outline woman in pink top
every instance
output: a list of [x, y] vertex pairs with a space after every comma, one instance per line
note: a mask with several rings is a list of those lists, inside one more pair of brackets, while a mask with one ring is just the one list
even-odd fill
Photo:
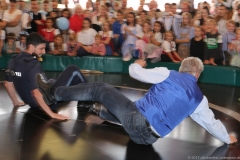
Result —
[[106, 55], [106, 49], [104, 44], [102, 43], [101, 42], [101, 37], [98, 33], [95, 37], [95, 42], [92, 46], [91, 53], [94, 55], [98, 55], [102, 56]]

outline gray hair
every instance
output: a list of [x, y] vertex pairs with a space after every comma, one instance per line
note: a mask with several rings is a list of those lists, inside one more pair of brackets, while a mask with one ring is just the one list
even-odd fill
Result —
[[194, 76], [197, 74], [195, 73], [201, 73], [203, 71], [204, 67], [202, 62], [199, 58], [195, 57], [187, 57], [189, 58], [185, 58], [182, 62], [180, 67], [179, 70], [180, 73], [186, 73], [190, 74]]

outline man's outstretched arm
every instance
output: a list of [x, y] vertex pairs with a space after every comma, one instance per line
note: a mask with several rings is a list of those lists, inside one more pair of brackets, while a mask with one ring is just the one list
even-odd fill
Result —
[[8, 94], [11, 99], [13, 104], [15, 107], [23, 106], [26, 104], [24, 102], [20, 102], [17, 97], [16, 94], [16, 92], [13, 82], [5, 81], [5, 83], [4, 84], [7, 90]]
[[53, 118], [61, 120], [65, 120], [70, 118], [67, 117], [53, 112], [45, 102], [43, 99], [43, 95], [41, 93], [38, 89], [35, 89], [31, 92], [33, 92], [33, 95], [42, 109], [52, 118]]
[[166, 79], [169, 76], [170, 72], [167, 68], [163, 67], [158, 67], [151, 69], [147, 69], [143, 68], [146, 66], [146, 61], [141, 59], [139, 59], [134, 62], [134, 63], [129, 66], [129, 73], [131, 77], [142, 82], [154, 84], [160, 83]]
[[216, 120], [213, 113], [211, 109], [209, 109], [208, 102], [207, 98], [204, 96], [202, 101], [196, 109], [190, 116], [191, 118], [204, 128], [211, 134], [216, 138], [225, 143], [229, 144], [236, 143], [237, 141], [237, 140], [233, 135], [229, 135], [225, 127], [220, 120]]

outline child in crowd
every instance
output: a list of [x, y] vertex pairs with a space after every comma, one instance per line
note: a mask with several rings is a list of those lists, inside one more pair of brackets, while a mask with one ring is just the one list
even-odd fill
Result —
[[6, 37], [6, 42], [4, 46], [4, 53], [9, 54], [15, 54], [16, 52], [16, 47], [15, 40], [16, 42], [16, 37], [15, 33], [8, 33]]
[[91, 19], [92, 17], [91, 12], [89, 10], [85, 10], [84, 13], [84, 17], [87, 18]]
[[6, 33], [5, 30], [1, 30], [0, 28], [0, 56], [1, 58], [2, 54], [4, 43], [6, 37]]
[[109, 20], [110, 20], [110, 18], [107, 11], [107, 7], [105, 5], [101, 5], [99, 9], [100, 9], [99, 15], [95, 15], [92, 17], [92, 21], [93, 27], [97, 32], [101, 30], [100, 28], [102, 27], [103, 23]]
[[124, 34], [125, 41], [124, 42], [122, 47], [123, 61], [127, 61], [131, 60], [132, 56], [135, 51], [135, 46], [136, 42], [140, 37], [141, 39], [143, 34], [142, 31], [142, 27], [139, 26], [141, 25], [136, 24], [136, 21], [135, 16], [133, 12], [129, 12], [127, 16], [127, 20], [126, 24], [123, 24], [122, 27], [122, 34]]
[[111, 31], [110, 29], [110, 23], [106, 21], [106, 22], [103, 23], [103, 31], [99, 31], [99, 35], [101, 36], [101, 43], [105, 44], [106, 48], [107, 55], [112, 55], [112, 53], [114, 50], [114, 46], [112, 41], [113, 35], [112, 29]]
[[23, 51], [25, 51], [26, 47], [26, 40], [29, 34], [27, 33], [29, 32], [22, 31], [24, 32], [20, 32], [19, 36], [20, 34], [20, 40], [18, 41], [16, 41], [16, 52], [19, 53]]
[[112, 17], [110, 20], [110, 24], [111, 26], [118, 20], [114, 17]]
[[54, 41], [55, 42], [50, 43], [50, 50], [49, 54], [58, 55], [65, 55], [67, 51], [67, 46], [64, 42], [63, 44], [63, 39], [62, 35], [58, 34], [60, 35], [56, 35]]
[[138, 17], [136, 19], [138, 25], [142, 27], [143, 23], [142, 19]]
[[194, 29], [191, 25], [191, 17], [192, 17], [190, 13], [185, 12], [185, 13], [182, 14], [183, 18], [182, 25], [179, 29], [179, 33], [176, 38], [175, 42], [179, 44], [178, 48], [178, 52], [179, 56], [183, 59], [189, 57], [190, 55], [190, 42], [191, 40], [194, 36]]
[[70, 34], [69, 38], [69, 42], [65, 43], [67, 44], [67, 55], [70, 56], [76, 56], [77, 54], [78, 49], [79, 51], [80, 46], [76, 39], [76, 35], [74, 31], [73, 33]]
[[161, 57], [162, 49], [161, 47], [160, 49], [163, 39], [163, 34], [165, 31], [164, 26], [162, 22], [156, 21], [154, 24], [154, 28], [153, 32], [149, 32], [151, 26], [150, 25], [148, 22], [145, 22], [143, 26], [143, 31], [145, 32], [147, 31], [151, 34], [147, 37], [147, 41], [146, 42], [146, 37], [144, 41], [144, 37], [146, 36], [143, 36], [143, 40], [141, 40], [137, 41], [136, 48], [140, 50], [140, 53], [144, 54], [142, 58], [149, 58], [153, 59], [150, 61], [153, 63], [155, 63], [161, 60], [160, 55]]
[[204, 58], [204, 54], [205, 44], [203, 40], [202, 33], [203, 35], [203, 30], [200, 26], [196, 26], [195, 29], [194, 34], [195, 32], [195, 37], [191, 39], [190, 46], [190, 56], [195, 57], [197, 57], [200, 58], [203, 62]]
[[169, 61], [169, 60], [175, 63], [182, 61], [182, 60], [176, 51], [176, 45], [174, 41], [173, 42], [174, 36], [173, 32], [169, 31], [168, 31], [166, 32], [165, 33], [165, 39], [162, 45], [163, 50], [162, 61]]
[[60, 34], [60, 31], [57, 29], [53, 28], [53, 19], [51, 18], [47, 18], [46, 23], [46, 28], [42, 29], [41, 34], [45, 39], [46, 40], [51, 43], [52, 42], [54, 42], [54, 37], [59, 34]]
[[[70, 42], [69, 41], [69, 36], [70, 38], [69, 29], [65, 30], [60, 30], [60, 34], [62, 35], [64, 39], [64, 43]], [[71, 16], [70, 11], [68, 8], [64, 8], [66, 9], [63, 9], [61, 13], [61, 17], [68, 18], [66, 19], [70, 19], [70, 14]]]
[[91, 20], [88, 18], [84, 18], [83, 23], [83, 27], [81, 31], [77, 33], [77, 40], [80, 44], [81, 47], [80, 48], [78, 51], [77, 55], [80, 57], [87, 55], [90, 55], [92, 43], [93, 45], [95, 42], [95, 37], [97, 33], [94, 29], [90, 28], [91, 26]]
[[123, 34], [121, 32], [121, 28], [124, 23], [123, 18], [123, 12], [119, 10], [118, 12], [117, 10], [117, 20], [112, 26], [113, 33], [114, 35], [113, 34], [114, 39], [113, 37], [114, 47], [114, 51], [113, 55], [117, 55], [119, 54], [119, 50], [121, 47], [124, 40]]
[[223, 63], [222, 46], [222, 36], [219, 32], [218, 34], [216, 27], [217, 27], [217, 24], [215, 20], [212, 19], [207, 22], [207, 27], [209, 31], [210, 32], [207, 32], [204, 38], [205, 46], [205, 51], [204, 55], [205, 57], [204, 64], [210, 64], [216, 66], [217, 64], [221, 64]]
[[98, 34], [95, 36], [95, 43], [92, 45], [91, 52], [93, 55], [98, 55], [102, 56], [106, 55], [106, 48], [104, 44], [104, 43], [101, 42], [101, 40], [102, 36]]
[[230, 51], [228, 47], [230, 43], [231, 45], [232, 40], [236, 39], [236, 35], [234, 31], [235, 31], [236, 26], [235, 21], [231, 20], [229, 20], [228, 22], [227, 20], [226, 26], [227, 24], [227, 29], [228, 31], [224, 34], [223, 35], [223, 45], [222, 49], [224, 53], [225, 57], [225, 63], [228, 64], [229, 64], [232, 57], [232, 54], [231, 56]]
[[240, 29], [239, 26], [236, 30], [236, 40], [232, 40], [234, 41], [230, 42], [229, 47], [230, 53], [231, 51], [232, 57], [230, 63], [231, 66], [235, 66], [240, 67]]
[[192, 20], [192, 26], [200, 26], [201, 20], [201, 10], [197, 10], [196, 9], [195, 14]]

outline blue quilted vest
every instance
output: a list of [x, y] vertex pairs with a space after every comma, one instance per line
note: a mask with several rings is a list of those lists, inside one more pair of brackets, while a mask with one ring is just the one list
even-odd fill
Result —
[[179, 124], [187, 117], [192, 114], [194, 110], [198, 107], [203, 98], [203, 95], [197, 84], [196, 78], [189, 74], [185, 73], [180, 73], [176, 71], [170, 71], [170, 74], [168, 78], [162, 82], [158, 84], [153, 85], [143, 98], [135, 102], [136, 105], [142, 114], [146, 117], [148, 121], [159, 134], [163, 137], [169, 133]]

